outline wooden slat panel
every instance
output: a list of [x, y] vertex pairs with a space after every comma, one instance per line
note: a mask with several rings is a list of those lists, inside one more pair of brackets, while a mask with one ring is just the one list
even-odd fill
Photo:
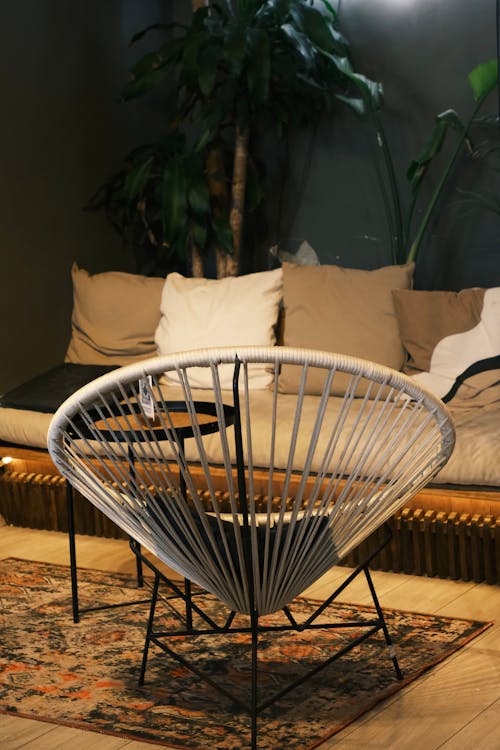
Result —
[[[390, 544], [379, 553], [374, 561], [374, 568], [411, 574], [446, 577], [457, 579], [500, 583], [500, 514], [464, 512], [427, 507], [427, 502], [418, 507], [408, 506], [397, 513], [392, 521], [394, 535]], [[44, 529], [67, 530], [65, 491], [65, 480], [52, 470], [45, 474], [39, 471], [17, 471], [17, 458], [6, 470], [0, 473], [0, 512], [9, 524]], [[121, 538], [125, 536], [116, 526], [75, 492], [75, 512], [77, 531], [86, 534]], [[357, 565], [383, 538], [383, 530], [379, 530], [358, 549], [349, 554], [343, 564]], [[31, 468], [46, 466], [47, 456], [43, 452], [29, 451], [18, 460]], [[267, 490], [266, 473], [258, 473], [257, 487], [263, 490], [256, 498], [256, 505], [267, 503]], [[451, 491], [431, 488], [428, 497], [438, 500]], [[222, 506], [227, 502], [227, 492], [222, 487], [217, 493]], [[215, 467], [214, 472], [216, 486], [222, 472]], [[295, 477], [291, 487], [292, 492], [298, 485], [299, 477]], [[417, 499], [421, 501], [425, 493], [419, 493]], [[472, 495], [481, 494], [473, 490]], [[494, 494], [487, 491], [486, 496]]]
[[[455, 511], [461, 514], [465, 513], [500, 516], [500, 488], [485, 487], [481, 488], [439, 486], [427, 487], [415, 495], [408, 503], [409, 508], [450, 512]], [[57, 474], [55, 467], [47, 451], [16, 446], [0, 445], [0, 458], [9, 454], [14, 460], [11, 470], [44, 474]], [[255, 493], [266, 494], [268, 490], [267, 480], [269, 476], [265, 470], [255, 470]], [[275, 484], [276, 494], [280, 494], [284, 481], [284, 472], [275, 472]], [[212, 473], [216, 485], [225, 475], [225, 470], [213, 466]], [[297, 488], [300, 481], [300, 474], [296, 474], [292, 479], [290, 491], [292, 495]], [[193, 474], [196, 478], [196, 468]]]

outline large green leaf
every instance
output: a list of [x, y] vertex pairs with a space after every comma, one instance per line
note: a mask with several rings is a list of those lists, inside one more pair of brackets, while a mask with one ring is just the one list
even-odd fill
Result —
[[178, 38], [176, 39], [169, 39], [167, 43], [161, 45], [156, 52], [157, 58], [156, 65], [161, 65], [168, 64], [173, 66], [175, 64], [180, 60], [184, 44], [184, 38]]
[[455, 129], [460, 133], [465, 133], [465, 125], [461, 119], [455, 111], [451, 109], [439, 114], [436, 118], [434, 127], [430, 137], [418, 155], [411, 163], [407, 171], [407, 177], [414, 192], [418, 188], [424, 176], [428, 166], [437, 153], [441, 150], [443, 144], [449, 128]]
[[305, 34], [290, 23], [286, 23], [281, 26], [281, 31], [288, 37], [291, 44], [290, 53], [281, 61], [282, 65], [285, 61], [288, 65], [291, 75], [293, 75], [297, 64], [293, 57], [296, 59], [302, 58], [302, 63], [305, 68], [310, 68], [314, 65], [315, 55], [315, 50], [310, 40]]
[[187, 197], [186, 199], [187, 182], [182, 162], [178, 159], [172, 159], [165, 167], [162, 175], [160, 204], [161, 202], [161, 217], [164, 236], [164, 240], [169, 244], [174, 242], [184, 230], [186, 223]]
[[121, 101], [126, 101], [136, 97], [144, 95], [154, 88], [165, 79], [170, 69], [166, 66], [156, 70], [152, 70], [136, 78], [132, 78], [122, 91], [121, 96]]
[[267, 0], [267, 2], [263, 3], [256, 15], [257, 19], [265, 19], [264, 23], [271, 24], [275, 22], [278, 26], [284, 23], [289, 13], [290, 0]]
[[220, 95], [204, 101], [200, 106], [200, 111], [198, 119], [198, 125], [205, 130], [209, 130], [212, 135], [210, 139], [211, 141], [213, 136], [220, 127], [222, 123], [231, 111], [234, 104], [234, 96], [227, 100]]
[[129, 44], [131, 46], [141, 39], [147, 34], [151, 31], [155, 31], [159, 30], [167, 32], [172, 30], [176, 28], [187, 28], [184, 26], [176, 22], [173, 22], [168, 24], [156, 23], [150, 25], [139, 32], [133, 35], [131, 39]]
[[187, 34], [184, 42], [182, 55], [183, 71], [189, 81], [198, 81], [200, 69], [199, 64], [199, 53], [207, 42], [206, 34], [202, 30], [194, 32]]
[[216, 81], [218, 60], [221, 52], [218, 46], [212, 39], [212, 43], [207, 45], [200, 51], [199, 58], [199, 66], [198, 81], [203, 95], [208, 97], [212, 92]]
[[199, 123], [202, 125], [202, 132], [199, 136], [195, 142], [193, 147], [193, 151], [197, 153], [202, 153], [213, 138], [213, 133], [211, 129], [207, 127], [203, 127], [203, 123]]
[[131, 69], [131, 77], [135, 80], [156, 70], [159, 66], [159, 61], [157, 53], [149, 53], [143, 56]]
[[[355, 86], [362, 95], [366, 102], [374, 109], [378, 109], [382, 106], [383, 100], [383, 87], [381, 83], [372, 80], [363, 75], [356, 73], [353, 69], [352, 64], [347, 57], [332, 54], [324, 52], [324, 56], [329, 59], [335, 68], [348, 83]], [[350, 101], [345, 102], [352, 106]]]
[[198, 160], [191, 160], [187, 170], [188, 183], [187, 186], [187, 196], [189, 205], [194, 212], [200, 216], [208, 214], [211, 208], [210, 203], [210, 196], [209, 189], [206, 177], [203, 172], [202, 167]]
[[373, 108], [378, 109], [383, 105], [383, 86], [380, 82], [373, 81], [365, 76], [353, 72], [349, 77], [349, 79], [354, 86], [361, 92]]
[[230, 4], [235, 17], [240, 24], [244, 25], [249, 25], [262, 4], [262, 0], [231, 0]]
[[323, 14], [314, 8], [307, 5], [300, 0], [292, 0], [290, 4], [290, 14], [298, 28], [305, 33], [315, 46], [324, 51], [332, 53], [345, 54], [346, 48], [344, 41], [340, 34], [328, 22]]
[[240, 27], [233, 29], [229, 29], [225, 37], [224, 42], [223, 57], [232, 76], [239, 76], [241, 72], [245, 58], [247, 46], [247, 35]]
[[268, 34], [259, 29], [250, 29], [248, 32], [249, 53], [250, 61], [247, 73], [249, 91], [253, 96], [257, 107], [261, 106], [269, 98], [270, 75], [271, 71], [270, 50], [270, 40]]
[[495, 59], [488, 62], [480, 64], [470, 72], [468, 78], [475, 100], [479, 101], [485, 98], [494, 89], [498, 82], [498, 61]]
[[205, 250], [207, 241], [208, 234], [207, 227], [202, 224], [196, 224], [191, 227], [191, 235], [194, 243], [197, 247], [201, 251]]
[[124, 193], [128, 201], [130, 202], [134, 201], [143, 190], [148, 180], [150, 174], [153, 161], [152, 157], [146, 160], [146, 161], [130, 171], [124, 181]]
[[233, 238], [233, 233], [231, 227], [227, 218], [219, 216], [212, 219], [212, 227], [218, 243], [226, 252], [233, 253], [234, 249]]
[[340, 94], [336, 94], [336, 98], [341, 101], [349, 107], [354, 111], [356, 115], [363, 117], [366, 113], [366, 108], [365, 99], [361, 98], [351, 97]]
[[328, 0], [321, 0], [321, 1], [323, 5], [330, 14], [332, 17], [332, 21], [335, 21], [337, 18], [337, 11], [336, 11]]

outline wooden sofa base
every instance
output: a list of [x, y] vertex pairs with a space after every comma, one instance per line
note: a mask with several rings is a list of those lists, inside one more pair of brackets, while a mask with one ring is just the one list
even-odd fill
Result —
[[[423, 489], [409, 504], [392, 518], [393, 540], [374, 560], [373, 567], [381, 570], [495, 584], [500, 584], [500, 489], [481, 489], [437, 487]], [[24, 527], [63, 531], [67, 531], [65, 481], [58, 473], [46, 451], [11, 448], [0, 448], [0, 457], [8, 454], [14, 457], [14, 461], [0, 473], [0, 514], [8, 524]], [[77, 533], [114, 538], [125, 538], [123, 532], [84, 499], [77, 496], [75, 504], [75, 524]], [[343, 561], [351, 567], [366, 557], [367, 552], [378, 543], [379, 532], [375, 532]], [[257, 491], [265, 492], [265, 472], [262, 472], [262, 482]]]

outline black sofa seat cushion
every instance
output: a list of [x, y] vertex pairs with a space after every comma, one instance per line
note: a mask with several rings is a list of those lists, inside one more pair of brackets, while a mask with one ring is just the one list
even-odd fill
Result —
[[117, 365], [83, 365], [63, 363], [48, 370], [12, 389], [0, 397], [0, 407], [34, 411], [45, 413], [54, 413], [61, 404], [79, 388], [104, 374], [116, 369]]

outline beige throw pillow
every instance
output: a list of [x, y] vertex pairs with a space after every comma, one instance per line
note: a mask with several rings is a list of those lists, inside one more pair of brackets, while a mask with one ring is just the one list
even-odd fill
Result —
[[74, 263], [72, 268], [73, 296], [72, 335], [64, 361], [75, 364], [114, 364], [123, 365], [156, 355], [154, 334], [160, 318], [160, 302], [164, 279], [119, 272], [106, 272], [92, 275]]
[[[160, 355], [203, 348], [231, 346], [272, 346], [275, 342], [275, 330], [282, 293], [282, 269], [276, 270], [220, 279], [186, 278], [177, 273], [170, 273], [166, 279], [161, 301], [161, 319], [156, 332], [155, 339]], [[251, 365], [249, 369], [249, 386], [256, 389], [268, 387], [273, 378], [264, 365]], [[190, 372], [191, 387], [208, 388], [212, 386], [211, 371], [205, 368], [193, 368]], [[233, 366], [224, 366], [222, 388], [232, 388]], [[178, 382], [175, 374], [169, 373], [168, 380]]]
[[[405, 354], [400, 339], [391, 290], [399, 288], [407, 289], [411, 286], [414, 267], [412, 263], [400, 266], [390, 266], [370, 271], [330, 265], [306, 266], [283, 263], [283, 285], [285, 316], [283, 344], [287, 346], [336, 352], [366, 359], [399, 370], [403, 366]], [[299, 390], [299, 376], [290, 364], [282, 368], [279, 385], [282, 392], [295, 393]], [[306, 392], [310, 394], [320, 394], [324, 385], [321, 373], [311, 369], [306, 385]], [[331, 391], [333, 395], [342, 395], [345, 389], [346, 379], [336, 376]], [[362, 387], [357, 392], [360, 396], [365, 391]]]
[[[494, 359], [500, 355], [500, 287], [488, 289], [480, 288], [465, 289], [459, 292], [443, 291], [394, 291], [394, 300], [401, 338], [408, 355], [405, 371], [441, 398], [447, 398], [455, 391], [454, 403], [463, 398], [470, 403], [484, 390], [500, 379], [500, 373]], [[479, 362], [488, 365], [488, 359], [497, 372], [480, 376], [474, 368]], [[464, 375], [469, 375], [460, 386], [460, 391], [454, 387], [457, 379]]]

